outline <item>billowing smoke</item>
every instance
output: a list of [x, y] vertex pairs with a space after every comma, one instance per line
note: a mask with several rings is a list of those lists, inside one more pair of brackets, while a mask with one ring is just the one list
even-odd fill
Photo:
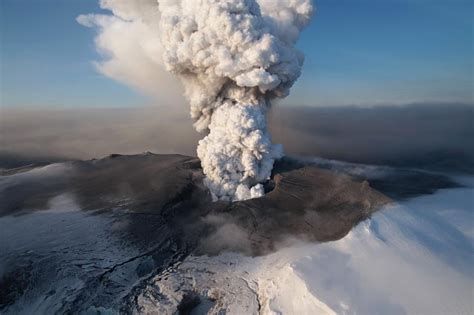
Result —
[[[160, 39], [158, 34], [160, 17], [157, 0], [100, 0], [100, 6], [104, 9], [110, 10], [114, 15], [94, 14], [81, 15], [77, 17], [77, 22], [86, 27], [94, 27], [99, 31], [95, 41], [96, 48], [100, 54], [104, 56], [104, 60], [95, 63], [97, 71], [104, 75], [153, 97], [161, 106], [183, 103], [182, 90], [178, 81], [174, 76], [167, 72], [163, 64], [162, 57], [163, 53]], [[161, 84], [166, 81], [166, 85]]]
[[[151, 49], [156, 53], [161, 52], [166, 69], [180, 78], [184, 85], [186, 95], [191, 105], [191, 115], [195, 122], [194, 126], [199, 131], [209, 131], [207, 136], [199, 142], [197, 153], [206, 176], [205, 184], [209, 187], [214, 199], [241, 200], [258, 197], [264, 194], [262, 183], [270, 177], [274, 160], [282, 156], [282, 146], [272, 144], [266, 125], [266, 111], [272, 99], [286, 97], [291, 87], [299, 76], [303, 62], [303, 55], [293, 47], [301, 30], [308, 22], [312, 12], [311, 0], [158, 0], [157, 10], [149, 1], [139, 1], [131, 7], [124, 4], [130, 2], [114, 0], [102, 0], [102, 6], [111, 9], [114, 14], [131, 25], [143, 27], [149, 32], [151, 44], [142, 41], [141, 49]], [[105, 34], [108, 28], [103, 16], [83, 16], [78, 19], [84, 25], [99, 25]], [[158, 37], [162, 43], [160, 47], [156, 41]]]

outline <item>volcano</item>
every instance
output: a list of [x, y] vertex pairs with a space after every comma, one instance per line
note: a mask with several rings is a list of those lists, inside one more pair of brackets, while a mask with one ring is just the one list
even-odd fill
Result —
[[[161, 155], [146, 153], [137, 155], [123, 155], [115, 154], [99, 159], [27, 166], [4, 171], [0, 179], [0, 228], [4, 236], [0, 245], [2, 256], [0, 263], [0, 309], [11, 313], [35, 311], [47, 313], [95, 310], [100, 307], [128, 312], [151, 279], [157, 279], [190, 256], [217, 255], [226, 252], [237, 252], [246, 256], [259, 256], [269, 254], [295, 241], [324, 242], [341, 239], [357, 224], [396, 198], [431, 192], [438, 188], [447, 187], [454, 184], [442, 176], [419, 172], [397, 170], [397, 177], [392, 173], [372, 179], [330, 163], [311, 164], [288, 158], [277, 161], [271, 177], [264, 185], [266, 194], [260, 198], [234, 202], [220, 200], [213, 203], [209, 189], [203, 184], [204, 175], [197, 158], [180, 155]], [[186, 292], [181, 293], [182, 298], [194, 300]]]

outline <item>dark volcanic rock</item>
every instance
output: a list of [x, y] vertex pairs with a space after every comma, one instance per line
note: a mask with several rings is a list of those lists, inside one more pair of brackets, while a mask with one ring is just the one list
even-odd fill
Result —
[[275, 245], [291, 237], [312, 241], [327, 241], [339, 239], [346, 235], [355, 224], [368, 217], [371, 213], [390, 201], [387, 197], [371, 188], [367, 182], [359, 183], [352, 180], [347, 175], [337, 175], [329, 171], [318, 169], [310, 166], [279, 172], [277, 164], [274, 179], [274, 189], [261, 198], [249, 200], [216, 206], [208, 216], [214, 216], [214, 220], [207, 220], [214, 223], [214, 232], [204, 240], [200, 248], [206, 252], [213, 252], [230, 247], [234, 249], [249, 250], [249, 254], [260, 254], [273, 250]]
[[268, 193], [262, 198], [238, 202], [212, 202], [208, 191], [202, 184], [203, 175], [197, 158], [178, 155], [157, 155], [148, 153], [140, 155], [128, 156], [115, 154], [99, 160], [69, 162], [61, 164], [64, 169], [49, 173], [43, 169], [46, 175], [28, 176], [26, 172], [18, 175], [18, 180], [2, 191], [4, 201], [0, 209], [0, 214], [20, 213], [37, 209], [46, 209], [51, 198], [57, 195], [67, 193], [72, 194], [82, 209], [98, 212], [120, 212], [133, 223], [128, 224], [128, 237], [142, 238], [146, 234], [151, 235], [152, 231], [165, 229], [188, 248], [198, 247], [201, 252], [217, 252], [223, 249], [241, 250], [250, 254], [261, 254], [273, 249], [276, 243], [292, 236], [313, 241], [328, 241], [343, 237], [356, 224], [390, 199], [371, 188], [367, 182], [354, 182], [350, 177], [309, 166], [290, 165], [286, 163], [276, 164], [273, 180], [267, 184]]

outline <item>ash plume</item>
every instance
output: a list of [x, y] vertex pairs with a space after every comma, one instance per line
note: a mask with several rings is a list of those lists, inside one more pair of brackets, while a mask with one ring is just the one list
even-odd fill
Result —
[[[184, 85], [185, 95], [191, 106], [191, 113], [196, 131], [209, 132], [198, 144], [197, 153], [206, 176], [205, 183], [215, 200], [244, 200], [264, 195], [262, 183], [270, 177], [274, 161], [283, 155], [281, 145], [272, 144], [267, 128], [266, 111], [273, 99], [287, 96], [291, 87], [300, 75], [304, 55], [294, 47], [301, 30], [308, 22], [313, 10], [310, 0], [168, 0], [127, 2], [118, 0], [101, 0], [101, 7], [112, 10], [114, 17], [106, 17], [102, 15], [90, 15], [77, 17], [80, 23], [87, 26], [97, 25], [102, 30], [96, 41], [103, 50], [110, 51], [111, 59], [98, 67], [103, 72], [114, 78], [114, 73], [126, 74], [125, 67], [133, 62], [125, 60], [121, 46], [130, 47], [130, 40], [139, 45], [137, 49], [155, 66], [163, 66], [178, 77]], [[120, 34], [117, 30], [128, 26], [128, 45], [112, 45], [108, 40]], [[141, 33], [139, 43], [130, 33], [130, 29]]]

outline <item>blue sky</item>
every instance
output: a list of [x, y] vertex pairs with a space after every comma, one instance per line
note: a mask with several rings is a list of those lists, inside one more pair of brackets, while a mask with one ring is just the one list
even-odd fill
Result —
[[[307, 55], [303, 74], [285, 103], [307, 105], [362, 105], [399, 104], [415, 102], [473, 102], [473, 3], [468, 0], [316, 0], [317, 11], [309, 27], [305, 30], [298, 46]], [[138, 106], [154, 102], [139, 93], [96, 72], [92, 62], [101, 58], [95, 50], [93, 39], [96, 31], [80, 26], [74, 19], [80, 14], [102, 12], [96, 0], [1, 0], [1, 81], [2, 106], [107, 107]]]

